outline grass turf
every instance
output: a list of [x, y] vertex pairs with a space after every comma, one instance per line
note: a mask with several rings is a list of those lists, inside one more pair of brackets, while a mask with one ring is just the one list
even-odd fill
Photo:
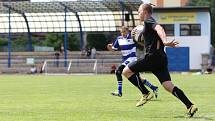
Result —
[[159, 86], [159, 94], [158, 99], [154, 99], [141, 107], [135, 107], [136, 102], [140, 97], [139, 91], [125, 79], [123, 83], [123, 97], [114, 97], [110, 95], [110, 92], [116, 89], [117, 85], [114, 75], [77, 76], [55, 76], [33, 75], [0, 75], [0, 121], [215, 121], [215, 86], [215, 75], [190, 75], [172, 74], [172, 79], [175, 85], [181, 88], [192, 101], [197, 104], [199, 110], [193, 118], [190, 119], [184, 118], [186, 109], [182, 103], [173, 96], [164, 90], [154, 76], [150, 74], [146, 74], [145, 77], [153, 83]]

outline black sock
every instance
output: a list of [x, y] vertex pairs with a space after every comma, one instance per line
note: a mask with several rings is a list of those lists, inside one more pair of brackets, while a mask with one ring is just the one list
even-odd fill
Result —
[[172, 94], [182, 101], [185, 105], [186, 105], [187, 109], [191, 107], [191, 105], [193, 105], [191, 102], [186, 96], [183, 91], [175, 86], [173, 89]]
[[135, 74], [132, 75], [132, 76], [128, 78], [129, 81], [139, 89], [142, 93], [143, 94], [148, 94], [149, 92], [142, 82], [139, 76]]

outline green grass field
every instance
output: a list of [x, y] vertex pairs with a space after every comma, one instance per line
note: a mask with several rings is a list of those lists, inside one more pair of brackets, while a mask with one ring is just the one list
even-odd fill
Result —
[[131, 83], [124, 79], [123, 86], [123, 96], [122, 98], [110, 96], [110, 92], [116, 89], [115, 75], [79, 76], [56, 76], [34, 75], [0, 75], [0, 121], [215, 121], [215, 75], [191, 75], [172, 74], [172, 79], [177, 86], [184, 90], [184, 91], [192, 101], [196, 103], [199, 108], [199, 110], [195, 116], [190, 119], [184, 117], [186, 109], [184, 105], [173, 96], [166, 92], [161, 86], [154, 76], [150, 74], [146, 74], [146, 78], [150, 80], [153, 84], [159, 85], [159, 95], [158, 99], [154, 99], [141, 107], [135, 107], [136, 102], [140, 97], [140, 93]]

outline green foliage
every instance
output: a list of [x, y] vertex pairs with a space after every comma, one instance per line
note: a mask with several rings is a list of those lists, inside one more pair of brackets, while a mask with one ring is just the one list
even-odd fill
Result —
[[212, 27], [212, 41], [213, 39], [212, 44], [215, 48], [215, 2], [212, 2], [212, 0], [211, 1], [211, 5], [210, 3], [211, 7], [211, 11], [212, 23], [211, 21]]
[[106, 36], [102, 33], [95, 33], [97, 34], [93, 33], [88, 33], [87, 38], [88, 46], [91, 47], [89, 48], [94, 47], [98, 50], [106, 50], [106, 44], [107, 44], [106, 40]]
[[[45, 46], [54, 47], [56, 51], [57, 50], [60, 50], [60, 47], [63, 42], [64, 44], [64, 33], [47, 33], [45, 36], [44, 40], [41, 40], [41, 37], [36, 36], [32, 36], [32, 45], [35, 46]], [[22, 34], [19, 34], [11, 36], [13, 37], [11, 42], [12, 44], [12, 51], [25, 51], [27, 50], [28, 42], [28, 37], [26, 33]], [[80, 41], [77, 36], [79, 35], [75, 33], [68, 33], [68, 37], [67, 50], [80, 50], [80, 46], [79, 41]], [[0, 46], [6, 46], [8, 45], [8, 41], [9, 40], [0, 38]]]
[[214, 47], [215, 47], [215, 4], [214, 0], [189, 0], [188, 6], [209, 6], [211, 11], [211, 19], [212, 17], [211, 21], [212, 19], [211, 24], [211, 42]]
[[7, 46], [8, 44], [8, 40], [4, 39], [1, 39], [0, 37], [0, 46]]
[[[27, 49], [28, 44], [29, 44], [28, 40], [28, 36], [26, 32], [25, 34], [16, 35], [16, 37], [12, 38], [12, 50], [15, 51], [26, 51]], [[31, 40], [32, 46], [47, 46], [47, 42], [46, 44], [45, 41], [38, 40], [40, 39], [37, 37], [31, 36]]]
[[[60, 50], [60, 47], [63, 42], [64, 44], [64, 33], [48, 33], [46, 37], [46, 39], [43, 43], [44, 46], [48, 46], [56, 48], [54, 49], [56, 50]], [[79, 39], [77, 38], [77, 34], [71, 33], [69, 33], [68, 36], [67, 50], [79, 50]]]
[[79, 33], [70, 33], [68, 37], [68, 50], [75, 51], [81, 50], [80, 49], [80, 37]]
[[28, 38], [25, 36], [18, 36], [17, 38], [12, 40], [12, 45], [13, 47], [18, 46], [22, 46], [20, 45], [24, 46], [27, 46], [28, 42]]
[[16, 36], [16, 38], [12, 38], [11, 42], [12, 50], [13, 51], [26, 51], [27, 49], [28, 39], [26, 35], [18, 35], [20, 36]]
[[213, 0], [189, 0], [189, 1], [188, 5], [193, 6], [209, 6], [210, 4]]
[[47, 39], [43, 42], [43, 46], [55, 47], [54, 48], [55, 50], [59, 50], [59, 49], [61, 45], [62, 42], [63, 44], [63, 40], [62, 35], [63, 37], [62, 33], [47, 33], [46, 38]]
[[5, 46], [9, 45], [8, 44], [8, 41], [5, 39], [0, 38], [0, 51], [3, 51]]

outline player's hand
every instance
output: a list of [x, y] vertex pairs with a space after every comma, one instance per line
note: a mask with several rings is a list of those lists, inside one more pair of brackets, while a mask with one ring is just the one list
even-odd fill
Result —
[[107, 46], [107, 50], [112, 51], [112, 44], [108, 44]]
[[178, 41], [174, 40], [173, 39], [170, 43], [171, 48], [172, 47], [176, 47], [179, 43]]
[[175, 47], [180, 43], [174, 39], [174, 40], [167, 42], [164, 43], [165, 46]]

